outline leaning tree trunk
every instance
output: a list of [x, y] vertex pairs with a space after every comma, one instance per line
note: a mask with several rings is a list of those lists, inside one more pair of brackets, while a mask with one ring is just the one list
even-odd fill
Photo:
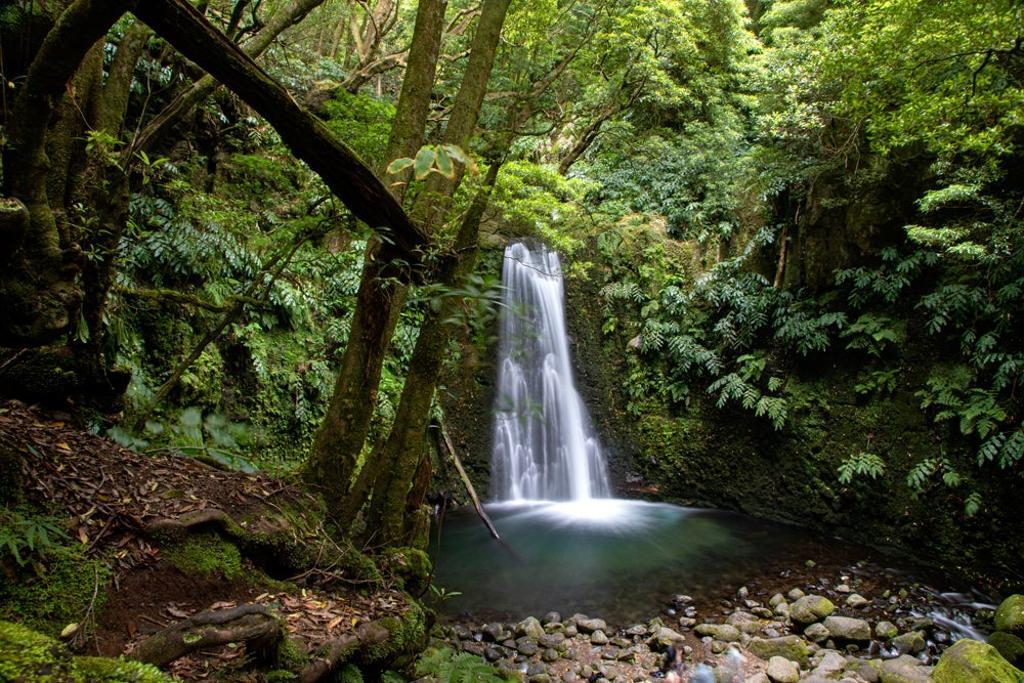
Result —
[[[331, 514], [338, 519], [350, 494], [353, 475], [371, 424], [385, 356], [407, 292], [405, 283], [388, 276], [390, 247], [374, 239], [367, 250], [349, 338], [327, 414], [317, 433], [310, 458], [305, 469], [307, 479], [322, 486]], [[422, 0], [418, 9], [408, 67], [400, 95], [384, 161], [385, 165], [394, 158], [413, 156], [421, 145], [429, 108], [443, 28], [446, 0]], [[404, 191], [404, 185], [398, 185], [395, 194], [400, 200]]]
[[[409, 366], [398, 408], [387, 440], [381, 449], [373, 454], [366, 466], [375, 470], [376, 477], [367, 525], [384, 544], [404, 545], [410, 541], [412, 530], [408, 524], [419, 508], [422, 496], [410, 495], [410, 489], [422, 464], [425, 436], [435, 389], [444, 363], [451, 334], [451, 321], [462, 304], [462, 297], [450, 294], [445, 296], [437, 308], [430, 308], [425, 315]], [[453, 246], [452, 253], [443, 267], [440, 280], [447, 290], [457, 287], [474, 268], [477, 260], [479, 227], [501, 164], [498, 160], [490, 166], [482, 188], [474, 200], [461, 225]]]

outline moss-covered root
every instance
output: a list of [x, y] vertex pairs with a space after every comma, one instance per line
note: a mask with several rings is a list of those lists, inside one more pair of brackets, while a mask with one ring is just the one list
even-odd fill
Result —
[[43, 683], [172, 683], [172, 679], [150, 665], [118, 659], [94, 657], [73, 657], [68, 648], [54, 639], [22, 626], [13, 623], [0, 621], [0, 681]]
[[935, 683], [1018, 683], [1024, 679], [1024, 673], [1005, 660], [993, 646], [970, 639], [962, 639], [944, 652], [933, 672], [932, 679]]

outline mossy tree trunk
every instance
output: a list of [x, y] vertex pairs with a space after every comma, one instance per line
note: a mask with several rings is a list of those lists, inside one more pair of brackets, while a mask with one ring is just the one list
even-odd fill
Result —
[[[367, 250], [348, 341], [327, 414], [317, 433], [311, 455], [306, 467], [306, 478], [322, 486], [331, 513], [338, 521], [347, 516], [342, 512], [355, 484], [352, 479], [372, 421], [384, 361], [407, 291], [406, 283], [389, 272], [391, 246], [374, 239]], [[430, 103], [444, 23], [446, 0], [423, 0], [418, 8], [408, 66], [396, 110], [384, 163], [396, 158], [413, 156], [422, 144]], [[404, 194], [404, 183], [392, 187], [399, 200]]]

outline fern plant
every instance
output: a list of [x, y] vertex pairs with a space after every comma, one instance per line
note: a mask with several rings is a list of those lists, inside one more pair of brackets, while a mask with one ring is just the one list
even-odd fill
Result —
[[439, 683], [502, 683], [513, 680], [502, 676], [497, 669], [480, 657], [465, 652], [457, 653], [448, 648], [428, 649], [416, 663], [415, 672], [418, 678]]

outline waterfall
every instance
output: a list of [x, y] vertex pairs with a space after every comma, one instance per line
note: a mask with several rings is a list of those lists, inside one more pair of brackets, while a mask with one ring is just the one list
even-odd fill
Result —
[[503, 269], [503, 295], [498, 384], [493, 431], [492, 492], [498, 500], [586, 500], [610, 495], [605, 462], [597, 439], [593, 433], [589, 414], [575, 387], [569, 354], [564, 307], [563, 281], [558, 254], [542, 246], [515, 242], [506, 248]]

